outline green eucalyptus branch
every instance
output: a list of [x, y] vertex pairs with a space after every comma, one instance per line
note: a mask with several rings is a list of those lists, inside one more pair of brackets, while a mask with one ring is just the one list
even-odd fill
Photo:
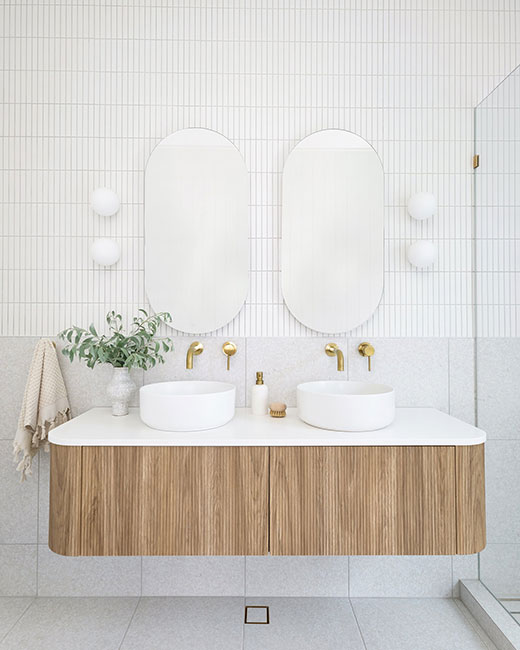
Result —
[[121, 315], [113, 311], [108, 312], [106, 318], [109, 334], [100, 336], [92, 323], [88, 329], [72, 326], [59, 333], [59, 338], [67, 343], [61, 352], [72, 362], [75, 357], [86, 361], [86, 365], [90, 368], [102, 363], [107, 363], [118, 368], [132, 368], [136, 367], [145, 370], [165, 361], [163, 354], [173, 350], [173, 340], [168, 337], [155, 337], [161, 322], [169, 323], [172, 319], [170, 314], [166, 312], [150, 315], [143, 309], [139, 309], [139, 315], [134, 317], [132, 321], [132, 328], [128, 334], [124, 333]]

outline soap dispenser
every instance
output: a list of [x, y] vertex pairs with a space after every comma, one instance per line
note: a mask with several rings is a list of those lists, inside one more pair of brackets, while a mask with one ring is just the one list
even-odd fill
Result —
[[267, 415], [268, 409], [268, 389], [263, 380], [263, 372], [256, 372], [256, 384], [252, 387], [251, 394], [251, 407], [253, 415]]

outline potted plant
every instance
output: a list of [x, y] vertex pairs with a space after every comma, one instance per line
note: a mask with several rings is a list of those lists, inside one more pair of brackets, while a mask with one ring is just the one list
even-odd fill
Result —
[[122, 316], [111, 310], [106, 317], [109, 334], [100, 335], [92, 323], [88, 330], [75, 325], [59, 333], [59, 338], [67, 343], [61, 352], [72, 362], [76, 356], [86, 361], [86, 365], [91, 368], [104, 363], [112, 365], [114, 369], [113, 377], [106, 390], [111, 401], [113, 416], [128, 415], [128, 405], [136, 386], [129, 374], [131, 368], [149, 369], [159, 363], [164, 363], [163, 353], [173, 350], [173, 341], [168, 337], [157, 338], [156, 333], [161, 322], [171, 322], [171, 315], [166, 312], [150, 315], [143, 309], [139, 309], [140, 315], [133, 318], [132, 327], [129, 333], [123, 332]]

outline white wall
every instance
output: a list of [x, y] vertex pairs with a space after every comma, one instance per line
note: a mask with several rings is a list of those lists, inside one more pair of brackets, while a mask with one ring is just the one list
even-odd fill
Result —
[[[51, 335], [71, 323], [99, 322], [110, 307], [130, 314], [146, 304], [143, 284], [143, 170], [150, 151], [161, 138], [181, 127], [202, 126], [218, 130], [233, 141], [244, 155], [251, 176], [251, 284], [248, 302], [237, 318], [219, 333], [225, 336], [300, 336], [313, 334], [294, 320], [283, 305], [279, 285], [280, 177], [286, 155], [301, 138], [316, 130], [331, 127], [353, 130], [371, 142], [383, 160], [386, 177], [386, 248], [384, 301], [371, 320], [351, 334], [377, 336], [471, 336], [472, 109], [519, 61], [520, 12], [516, 0], [379, 0], [357, 1], [189, 0], [73, 3], [57, 2], [4, 2], [1, 8], [2, 76], [0, 201], [2, 205], [0, 248], [2, 260], [0, 334], [14, 336]], [[433, 271], [417, 272], [406, 263], [406, 245], [417, 237], [431, 237], [439, 245], [439, 260]], [[122, 259], [115, 269], [100, 269], [89, 260], [89, 244], [98, 235], [112, 235], [122, 243]], [[426, 224], [416, 224], [405, 214], [408, 195], [419, 190], [431, 190], [438, 196], [439, 214]], [[106, 219], [94, 215], [89, 207], [90, 191], [103, 184], [119, 192], [123, 205], [117, 217]]]

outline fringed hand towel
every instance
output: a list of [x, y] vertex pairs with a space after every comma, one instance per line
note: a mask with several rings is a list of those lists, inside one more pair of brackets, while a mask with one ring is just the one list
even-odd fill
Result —
[[[32, 460], [40, 447], [48, 451], [48, 432], [71, 418], [70, 408], [67, 393], [57, 357], [54, 343], [49, 339], [42, 339], [38, 342], [33, 356], [27, 381], [17, 430], [13, 444], [14, 450], [14, 460], [18, 463], [17, 470], [21, 472], [21, 481], [32, 473], [31, 468]], [[20, 453], [22, 457], [18, 464]]]

